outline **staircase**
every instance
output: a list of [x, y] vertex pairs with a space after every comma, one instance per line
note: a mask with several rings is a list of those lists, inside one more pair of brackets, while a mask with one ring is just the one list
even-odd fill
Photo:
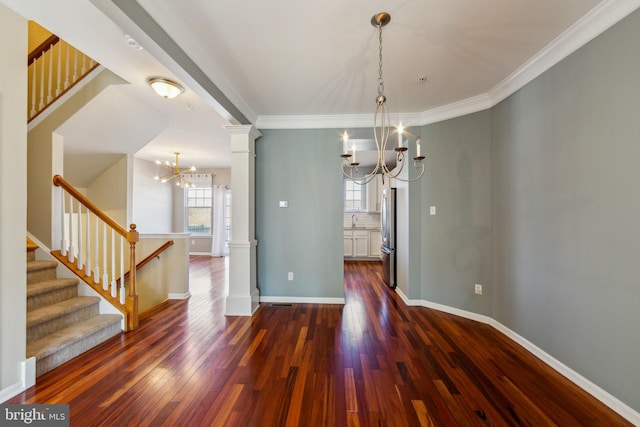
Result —
[[27, 244], [27, 342], [26, 357], [36, 357], [36, 376], [40, 376], [106, 340], [121, 333], [122, 316], [118, 314], [99, 314], [100, 297], [78, 296], [78, 279], [57, 278], [56, 269], [59, 264], [55, 261], [41, 261], [35, 259], [35, 251], [39, 247], [28, 239]]

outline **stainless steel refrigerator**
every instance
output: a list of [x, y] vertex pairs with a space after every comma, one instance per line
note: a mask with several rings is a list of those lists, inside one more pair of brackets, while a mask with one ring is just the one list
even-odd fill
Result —
[[385, 188], [383, 192], [381, 208], [381, 232], [382, 244], [381, 248], [382, 258], [382, 265], [383, 271], [382, 276], [384, 281], [390, 288], [395, 289], [397, 285], [396, 278], [396, 188]]

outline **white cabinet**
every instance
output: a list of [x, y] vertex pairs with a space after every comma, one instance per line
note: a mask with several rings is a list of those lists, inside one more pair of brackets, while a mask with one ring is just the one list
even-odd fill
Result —
[[353, 255], [353, 235], [351, 231], [344, 231], [344, 257], [352, 257]]
[[364, 230], [359, 230], [357, 231], [353, 231], [353, 257], [369, 257], [369, 232]]
[[382, 194], [383, 187], [382, 182], [382, 174], [377, 174], [374, 179], [368, 183], [366, 189], [367, 207], [367, 211], [372, 212], [380, 212], [381, 208]]
[[370, 230], [369, 233], [369, 256], [372, 257], [381, 258], [381, 245], [382, 241], [381, 236], [381, 232], [378, 230]]
[[371, 258], [380, 258], [380, 249], [381, 239], [379, 230], [350, 230], [344, 229], [344, 258], [351, 258], [364, 259]]

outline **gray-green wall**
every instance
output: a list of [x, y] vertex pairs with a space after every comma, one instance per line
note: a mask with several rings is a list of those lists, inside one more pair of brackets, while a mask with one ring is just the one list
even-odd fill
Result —
[[493, 298], [494, 318], [635, 409], [640, 411], [640, 332], [640, 166], [640, 48], [640, 13], [635, 13], [554, 67], [493, 109], [492, 184], [493, 193], [494, 283]]
[[[420, 183], [399, 186], [407, 227], [405, 283], [398, 286], [410, 299], [427, 301], [491, 317], [636, 410], [640, 410], [640, 334], [636, 331], [640, 322], [640, 159], [640, 53], [640, 12], [636, 12], [490, 110], [411, 130], [421, 135], [428, 169]], [[258, 282], [262, 296], [342, 297], [342, 187], [338, 159], [341, 129], [324, 130], [263, 130], [264, 137], [257, 141], [257, 187]], [[349, 130], [354, 138], [370, 138], [370, 129]], [[483, 284], [483, 296], [473, 294], [473, 284]], [[288, 209], [278, 208], [278, 200], [289, 200]], [[288, 270], [296, 274], [294, 283], [286, 280]], [[437, 216], [429, 216], [429, 206], [437, 206]]]
[[[427, 171], [418, 185], [421, 192], [420, 212], [410, 212], [413, 220], [419, 219], [421, 233], [419, 266], [420, 271], [419, 296], [416, 290], [411, 293], [410, 298], [417, 298], [484, 315], [491, 315], [492, 275], [491, 206], [491, 111], [484, 111], [423, 127], [421, 134], [427, 157]], [[483, 285], [483, 295], [475, 295], [474, 288], [475, 283]], [[430, 206], [436, 206], [436, 216], [429, 215]]]
[[[258, 282], [261, 296], [278, 297], [343, 298], [343, 218], [342, 175], [339, 168], [340, 137], [334, 130], [263, 130], [263, 135], [256, 143], [256, 223]], [[279, 201], [288, 201], [288, 208], [279, 208]], [[294, 281], [287, 280], [287, 272], [294, 272]]]

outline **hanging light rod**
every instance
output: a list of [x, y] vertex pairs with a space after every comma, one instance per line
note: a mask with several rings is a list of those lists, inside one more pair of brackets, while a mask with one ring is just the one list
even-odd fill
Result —
[[384, 11], [371, 17], [371, 25], [378, 29], [379, 48], [378, 63], [378, 91], [376, 99], [376, 109], [374, 115], [373, 131], [377, 152], [377, 163], [371, 172], [363, 176], [358, 175], [360, 164], [357, 160], [355, 142], [349, 148], [349, 136], [346, 129], [343, 134], [343, 154], [341, 154], [341, 166], [344, 176], [361, 185], [368, 183], [379, 173], [385, 176], [407, 182], [414, 182], [421, 178], [425, 170], [424, 160], [425, 156], [421, 155], [420, 139], [416, 137], [416, 155], [413, 159], [415, 168], [420, 171], [418, 176], [413, 178], [400, 178], [399, 176], [403, 169], [405, 153], [408, 149], [403, 140], [405, 128], [400, 121], [395, 132], [398, 138], [397, 146], [393, 149], [397, 152], [397, 167], [390, 169], [387, 165], [385, 159], [385, 153], [391, 130], [390, 116], [386, 106], [386, 97], [384, 93], [384, 85], [382, 65], [383, 61], [382, 50], [382, 28], [390, 22], [391, 18], [389, 14]]

